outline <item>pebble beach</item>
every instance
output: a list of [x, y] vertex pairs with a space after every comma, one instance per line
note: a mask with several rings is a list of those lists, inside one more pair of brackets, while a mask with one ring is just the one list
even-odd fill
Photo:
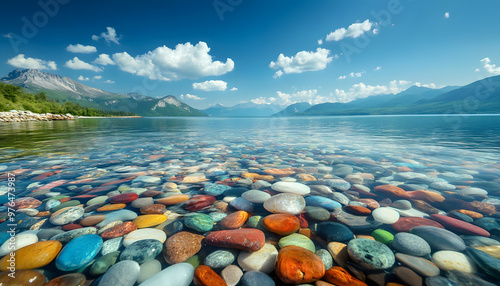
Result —
[[[187, 135], [174, 140], [140, 137], [134, 142], [106, 145], [73, 153], [30, 156], [0, 163], [1, 179], [0, 250], [0, 282], [4, 285], [243, 285], [247, 286], [282, 285], [413, 285], [497, 285], [500, 277], [500, 166], [495, 157], [479, 157], [476, 152], [457, 149], [416, 150], [408, 147], [405, 151], [317, 139], [297, 141], [255, 138], [231, 139], [225, 135], [202, 140]], [[15, 183], [10, 190], [7, 182]]]

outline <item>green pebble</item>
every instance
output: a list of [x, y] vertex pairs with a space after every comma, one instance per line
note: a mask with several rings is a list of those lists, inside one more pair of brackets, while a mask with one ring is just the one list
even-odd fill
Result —
[[247, 226], [254, 228], [261, 228], [258, 226], [261, 226], [262, 216], [252, 216], [246, 221]]
[[194, 268], [196, 268], [200, 265], [202, 264], [202, 260], [200, 256], [199, 255], [195, 255], [183, 262], [191, 264]]
[[294, 233], [280, 239], [278, 243], [279, 247], [282, 248], [289, 245], [293, 245], [307, 249], [313, 252], [317, 251], [316, 250], [313, 241], [306, 236], [301, 234], [295, 233]]
[[108, 201], [109, 197], [107, 196], [99, 196], [94, 198], [93, 198], [86, 203], [87, 206], [95, 205], [96, 204], [100, 204], [105, 202]]
[[69, 198], [69, 196], [61, 195], [57, 195], [59, 196], [50, 197], [43, 200], [42, 202], [45, 202], [51, 199], [53, 199], [57, 200], [65, 198]]
[[197, 214], [187, 216], [184, 220], [184, 224], [189, 228], [193, 229], [199, 232], [205, 232], [210, 231], [213, 227], [214, 223], [213, 218], [208, 215], [199, 213]]
[[54, 213], [55, 212], [63, 208], [68, 207], [76, 206], [81, 204], [80, 201], [76, 200], [71, 200], [64, 203], [62, 203], [50, 209], [50, 212]]
[[97, 259], [94, 263], [90, 269], [89, 273], [92, 275], [100, 275], [105, 273], [111, 266], [115, 264], [117, 260], [120, 253], [120, 251], [116, 251], [107, 254]]
[[371, 234], [371, 235], [375, 240], [385, 244], [388, 245], [390, 245], [394, 239], [394, 235], [391, 233], [382, 229], [375, 229]]

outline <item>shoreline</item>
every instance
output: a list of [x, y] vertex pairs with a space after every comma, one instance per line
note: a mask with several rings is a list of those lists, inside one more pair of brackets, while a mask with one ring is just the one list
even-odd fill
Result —
[[9, 110], [11, 111], [0, 112], [0, 122], [17, 122], [40, 121], [44, 121], [67, 120], [74, 120], [76, 117], [70, 114], [60, 114], [44, 113], [40, 114], [38, 113], [34, 113], [30, 111], [14, 110]]

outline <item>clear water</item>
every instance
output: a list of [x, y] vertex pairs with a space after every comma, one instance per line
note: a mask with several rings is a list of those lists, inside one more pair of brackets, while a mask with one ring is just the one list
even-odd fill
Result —
[[436, 158], [455, 160], [470, 158], [482, 162], [498, 161], [500, 144], [500, 116], [490, 115], [437, 115], [435, 116], [377, 116], [262, 118], [201, 118], [79, 119], [74, 121], [44, 122], [31, 122], [0, 125], [0, 160], [5, 162], [24, 159], [29, 156], [51, 157], [60, 154], [85, 157], [91, 154], [102, 153], [119, 156], [125, 151], [132, 148], [146, 148], [151, 151], [160, 150], [172, 144], [207, 144], [211, 147], [221, 143], [227, 148], [255, 147], [278, 148], [285, 146], [301, 146], [305, 151], [311, 148], [327, 149], [332, 151], [346, 149], [359, 153], [373, 152], [380, 155], [422, 158], [429, 160]]

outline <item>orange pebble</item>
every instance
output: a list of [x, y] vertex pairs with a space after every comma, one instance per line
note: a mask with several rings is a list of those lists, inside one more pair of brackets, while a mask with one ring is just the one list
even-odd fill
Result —
[[104, 206], [103, 206], [97, 209], [98, 212], [103, 212], [115, 210], [122, 209], [126, 207], [126, 204], [109, 204]]
[[169, 205], [173, 205], [189, 200], [189, 196], [184, 194], [176, 194], [178, 195], [173, 195], [162, 198], [157, 200], [156, 203], [160, 204]]
[[235, 212], [230, 214], [223, 218], [219, 223], [222, 228], [227, 229], [235, 229], [240, 227], [246, 222], [249, 217], [249, 213], [245, 211], [237, 211]]

